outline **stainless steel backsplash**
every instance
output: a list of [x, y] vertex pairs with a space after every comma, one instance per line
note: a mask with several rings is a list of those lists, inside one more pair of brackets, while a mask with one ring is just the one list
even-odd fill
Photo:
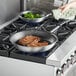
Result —
[[[67, 0], [23, 0], [26, 1], [27, 10], [28, 9], [34, 8], [38, 9], [36, 8], [43, 10], [47, 12], [50, 12], [52, 9], [57, 8], [67, 3], [69, 1]], [[24, 4], [25, 6], [25, 3]]]
[[5, 22], [10, 20], [16, 16], [17, 16], [17, 15], [20, 11], [20, 1], [18, 0], [0, 0], [0, 25], [4, 23], [5, 23]]
[[54, 5], [54, 0], [27, 0], [27, 9], [35, 8], [38, 9], [48, 12], [52, 11], [50, 10], [56, 7]]

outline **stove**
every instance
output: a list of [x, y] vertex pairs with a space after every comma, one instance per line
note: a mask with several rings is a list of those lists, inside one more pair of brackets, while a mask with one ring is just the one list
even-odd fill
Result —
[[53, 30], [55, 28], [62, 22], [64, 21], [62, 20], [58, 20], [60, 21], [54, 20], [56, 19], [49, 18], [43, 22], [39, 23], [28, 23], [18, 18], [19, 19], [17, 19], [9, 24], [10, 25], [5, 26], [4, 28], [0, 30], [0, 55], [3, 56], [9, 57], [12, 58], [20, 59], [24, 60], [31, 61], [44, 64], [46, 63], [46, 59], [52, 54], [53, 54], [58, 47], [60, 47], [60, 44], [61, 46], [63, 42], [67, 39], [68, 39], [69, 36], [74, 32], [76, 28], [76, 24], [75, 21], [71, 21], [67, 23], [66, 23], [55, 32], [53, 33], [56, 34], [58, 38], [58, 42], [56, 44], [53, 48], [46, 52], [36, 53], [30, 53], [22, 52], [14, 47], [9, 40], [10, 36], [15, 33], [20, 31], [27, 30], [31, 30], [35, 29], [44, 31], [43, 27], [44, 28], [49, 32]]

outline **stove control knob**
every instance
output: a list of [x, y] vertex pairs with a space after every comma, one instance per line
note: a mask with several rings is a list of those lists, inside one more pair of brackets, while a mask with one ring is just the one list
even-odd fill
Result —
[[74, 58], [76, 63], [76, 50], [74, 53]]
[[65, 63], [64, 63], [61, 68], [62, 68], [62, 72], [64, 73], [65, 72], [67, 68], [67, 64]]
[[71, 63], [71, 59], [67, 59], [67, 69], [69, 67]]
[[62, 72], [61, 68], [60, 70], [59, 68], [56, 73], [56, 76], [61, 76]]
[[76, 53], [76, 49], [74, 53], [75, 55]]
[[74, 64], [75, 60], [75, 56], [74, 58], [75, 55], [71, 55], [70, 58], [71, 56], [71, 64]]

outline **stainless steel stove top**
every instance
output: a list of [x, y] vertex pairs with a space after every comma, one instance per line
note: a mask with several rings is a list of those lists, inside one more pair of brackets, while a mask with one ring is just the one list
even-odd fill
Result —
[[[71, 37], [71, 33], [72, 35], [75, 30], [76, 26], [76, 25], [75, 21], [72, 21], [66, 24], [63, 25], [65, 26], [63, 26], [57, 31], [54, 33], [56, 34], [58, 38], [58, 42], [57, 43], [53, 48], [46, 52], [36, 53], [33, 54], [31, 53], [22, 52], [14, 47], [9, 40], [11, 34], [12, 35], [14, 33], [24, 30], [29, 30], [33, 29], [42, 30], [44, 31], [45, 30], [41, 28], [43, 27], [49, 32], [59, 25], [63, 20], [60, 20], [58, 21], [54, 19], [50, 18], [41, 23], [36, 24], [32, 23], [28, 23], [24, 21], [20, 20], [22, 19], [17, 18], [17, 19], [12, 22], [11, 21], [8, 25], [7, 23], [7, 26], [3, 27], [0, 31], [0, 54], [1, 56], [5, 56], [18, 59], [26, 60], [40, 63], [47, 64], [49, 65], [48, 61], [49, 63], [48, 58], [52, 55], [53, 55], [58, 48], [62, 46], [61, 45], [66, 41], [64, 40], [67, 40], [70, 35]], [[43, 25], [42, 27], [40, 26]]]

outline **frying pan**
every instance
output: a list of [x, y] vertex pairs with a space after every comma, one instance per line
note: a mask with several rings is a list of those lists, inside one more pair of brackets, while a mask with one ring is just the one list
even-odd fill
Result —
[[[56, 35], [48, 33], [44, 31], [32, 30], [26, 30], [28, 31], [24, 31], [18, 32], [12, 35], [10, 38], [11, 43], [14, 44], [15, 47], [21, 51], [26, 52], [36, 53], [37, 52], [43, 52], [47, 51], [53, 47], [56, 43], [58, 41], [58, 37], [57, 39]], [[49, 45], [45, 46], [37, 47], [30, 47], [24, 46], [17, 44], [17, 41], [22, 38], [28, 35], [37, 36], [44, 40], [49, 42]]]
[[[43, 27], [44, 31], [36, 30], [38, 29], [33, 30], [29, 30], [18, 32], [10, 36], [10, 41], [16, 48], [20, 50], [20, 51], [33, 53], [42, 52], [48, 51], [55, 46], [55, 45], [58, 40], [57, 36], [54, 34], [52, 34], [56, 31], [62, 26], [66, 23], [67, 23], [71, 20], [66, 20], [68, 21], [64, 21], [54, 29], [53, 30], [49, 32], [47, 31], [46, 31]], [[49, 42], [49, 45], [40, 47], [32, 47], [22, 46], [18, 44], [17, 43], [18, 40], [26, 36], [28, 36], [29, 35], [37, 36], [44, 40]]]
[[[28, 11], [24, 11], [20, 13], [19, 18], [27, 22], [32, 23], [39, 23], [43, 21], [48, 18], [48, 16], [52, 15], [52, 13], [47, 14], [43, 11], [35, 10], [30, 10]], [[30, 13], [28, 12], [31, 12], [35, 14], [39, 14], [41, 17], [40, 18], [36, 18], [32, 19], [24, 18], [24, 14]]]

